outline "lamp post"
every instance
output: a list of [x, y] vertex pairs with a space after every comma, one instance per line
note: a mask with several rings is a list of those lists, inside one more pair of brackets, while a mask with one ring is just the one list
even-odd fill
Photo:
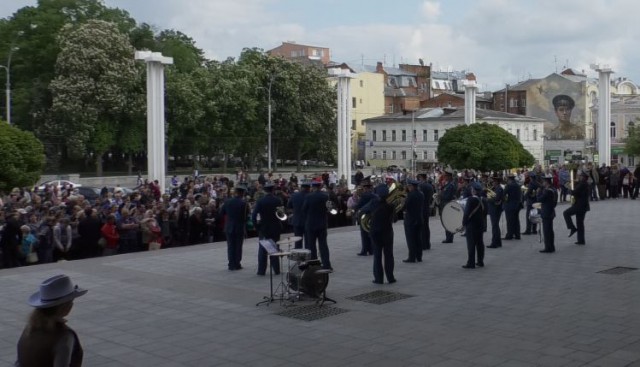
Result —
[[3, 65], [0, 65], [0, 68], [5, 69], [6, 73], [6, 89], [5, 93], [6, 99], [6, 119], [9, 125], [11, 125], [11, 108], [10, 81], [10, 65], [11, 53], [13, 52], [10, 52], [9, 57], [7, 64], [7, 66]]
[[274, 81], [280, 75], [275, 74], [271, 74], [269, 79], [268, 88], [260, 87], [257, 88], [261, 89], [266, 89], [268, 96], [268, 123], [267, 127], [268, 141], [268, 171], [271, 171], [272, 167], [272, 131], [271, 127], [272, 117], [272, 110], [271, 95], [272, 85]]

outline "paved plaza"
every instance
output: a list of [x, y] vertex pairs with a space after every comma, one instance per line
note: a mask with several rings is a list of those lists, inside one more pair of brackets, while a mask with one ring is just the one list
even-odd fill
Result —
[[[396, 284], [372, 285], [372, 258], [355, 256], [359, 249], [359, 232], [353, 227], [330, 230], [329, 241], [334, 272], [331, 276], [326, 294], [338, 303], [324, 305], [320, 314], [316, 309], [307, 310], [314, 320], [309, 321], [276, 314], [315, 304], [308, 300], [286, 308], [279, 303], [256, 307], [256, 303], [269, 293], [269, 277], [257, 277], [257, 240], [246, 240], [242, 271], [226, 271], [226, 244], [218, 243], [0, 271], [0, 366], [10, 366], [15, 359], [15, 346], [30, 310], [25, 301], [43, 279], [58, 273], [65, 273], [90, 292], [77, 300], [68, 322], [78, 333], [85, 350], [85, 367], [121, 366], [156, 367], [183, 366], [550, 366], [640, 366], [640, 269], [616, 275], [598, 272], [615, 267], [640, 268], [640, 244], [637, 237], [640, 224], [640, 201], [620, 200], [593, 203], [586, 219], [586, 246], [574, 246], [575, 237], [569, 238], [560, 212], [568, 206], [559, 204], [555, 224], [557, 253], [541, 255], [537, 236], [523, 236], [521, 241], [504, 241], [502, 249], [486, 249], [485, 269], [465, 270], [460, 267], [466, 262], [465, 240], [457, 235], [453, 244], [440, 244], [445, 235], [437, 218], [431, 218], [433, 248], [425, 254], [423, 263], [405, 264], [400, 261], [408, 254], [401, 221], [395, 225]], [[351, 298], [374, 291], [396, 292], [386, 299], [394, 302], [365, 302]]]

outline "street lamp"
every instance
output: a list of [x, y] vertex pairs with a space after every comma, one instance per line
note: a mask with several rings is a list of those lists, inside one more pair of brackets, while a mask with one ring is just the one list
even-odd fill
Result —
[[[270, 77], [268, 86], [267, 90], [268, 94], [268, 124], [267, 128], [268, 138], [268, 170], [271, 171], [272, 167], [272, 131], [271, 127], [272, 115], [271, 92], [273, 82], [276, 78], [280, 76], [276, 74], [271, 74]], [[264, 90], [264, 87], [257, 87]]]
[[11, 92], [10, 73], [11, 61], [13, 53], [18, 48], [14, 47], [18, 37], [24, 33], [21, 31], [16, 34], [11, 44], [9, 52], [7, 59], [6, 65], [0, 65], [0, 69], [1, 68], [5, 69], [6, 73], [6, 96], [5, 94], [6, 100], [6, 119], [9, 125], [11, 125]]

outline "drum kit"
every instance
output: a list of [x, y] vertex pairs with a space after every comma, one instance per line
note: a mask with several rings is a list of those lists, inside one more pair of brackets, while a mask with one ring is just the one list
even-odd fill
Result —
[[265, 296], [263, 301], [259, 302], [256, 306], [263, 304], [269, 304], [275, 301], [280, 301], [281, 305], [286, 301], [293, 303], [302, 299], [303, 295], [316, 299], [316, 304], [323, 305], [325, 301], [336, 303], [336, 301], [326, 296], [326, 290], [329, 280], [329, 275], [333, 270], [322, 268], [320, 260], [315, 259], [311, 259], [311, 251], [307, 249], [292, 249], [291, 246], [303, 238], [296, 236], [291, 236], [277, 242], [278, 245], [287, 245], [289, 250], [272, 253], [269, 256], [277, 256], [280, 262], [280, 267], [282, 270], [284, 257], [287, 257], [287, 273], [281, 272], [281, 277], [280, 282], [274, 292], [273, 285], [273, 280], [270, 276], [270, 296]]

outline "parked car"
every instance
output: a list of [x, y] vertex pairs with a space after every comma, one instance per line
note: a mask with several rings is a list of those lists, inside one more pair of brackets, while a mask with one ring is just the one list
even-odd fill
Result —
[[38, 190], [44, 190], [47, 185], [52, 186], [62, 187], [66, 185], [70, 185], [74, 188], [80, 187], [83, 185], [66, 180], [54, 180], [52, 181], [46, 181], [37, 187]]
[[88, 201], [92, 204], [100, 197], [100, 189], [96, 187], [82, 186], [75, 188], [75, 191], [80, 195], [81, 195]]

